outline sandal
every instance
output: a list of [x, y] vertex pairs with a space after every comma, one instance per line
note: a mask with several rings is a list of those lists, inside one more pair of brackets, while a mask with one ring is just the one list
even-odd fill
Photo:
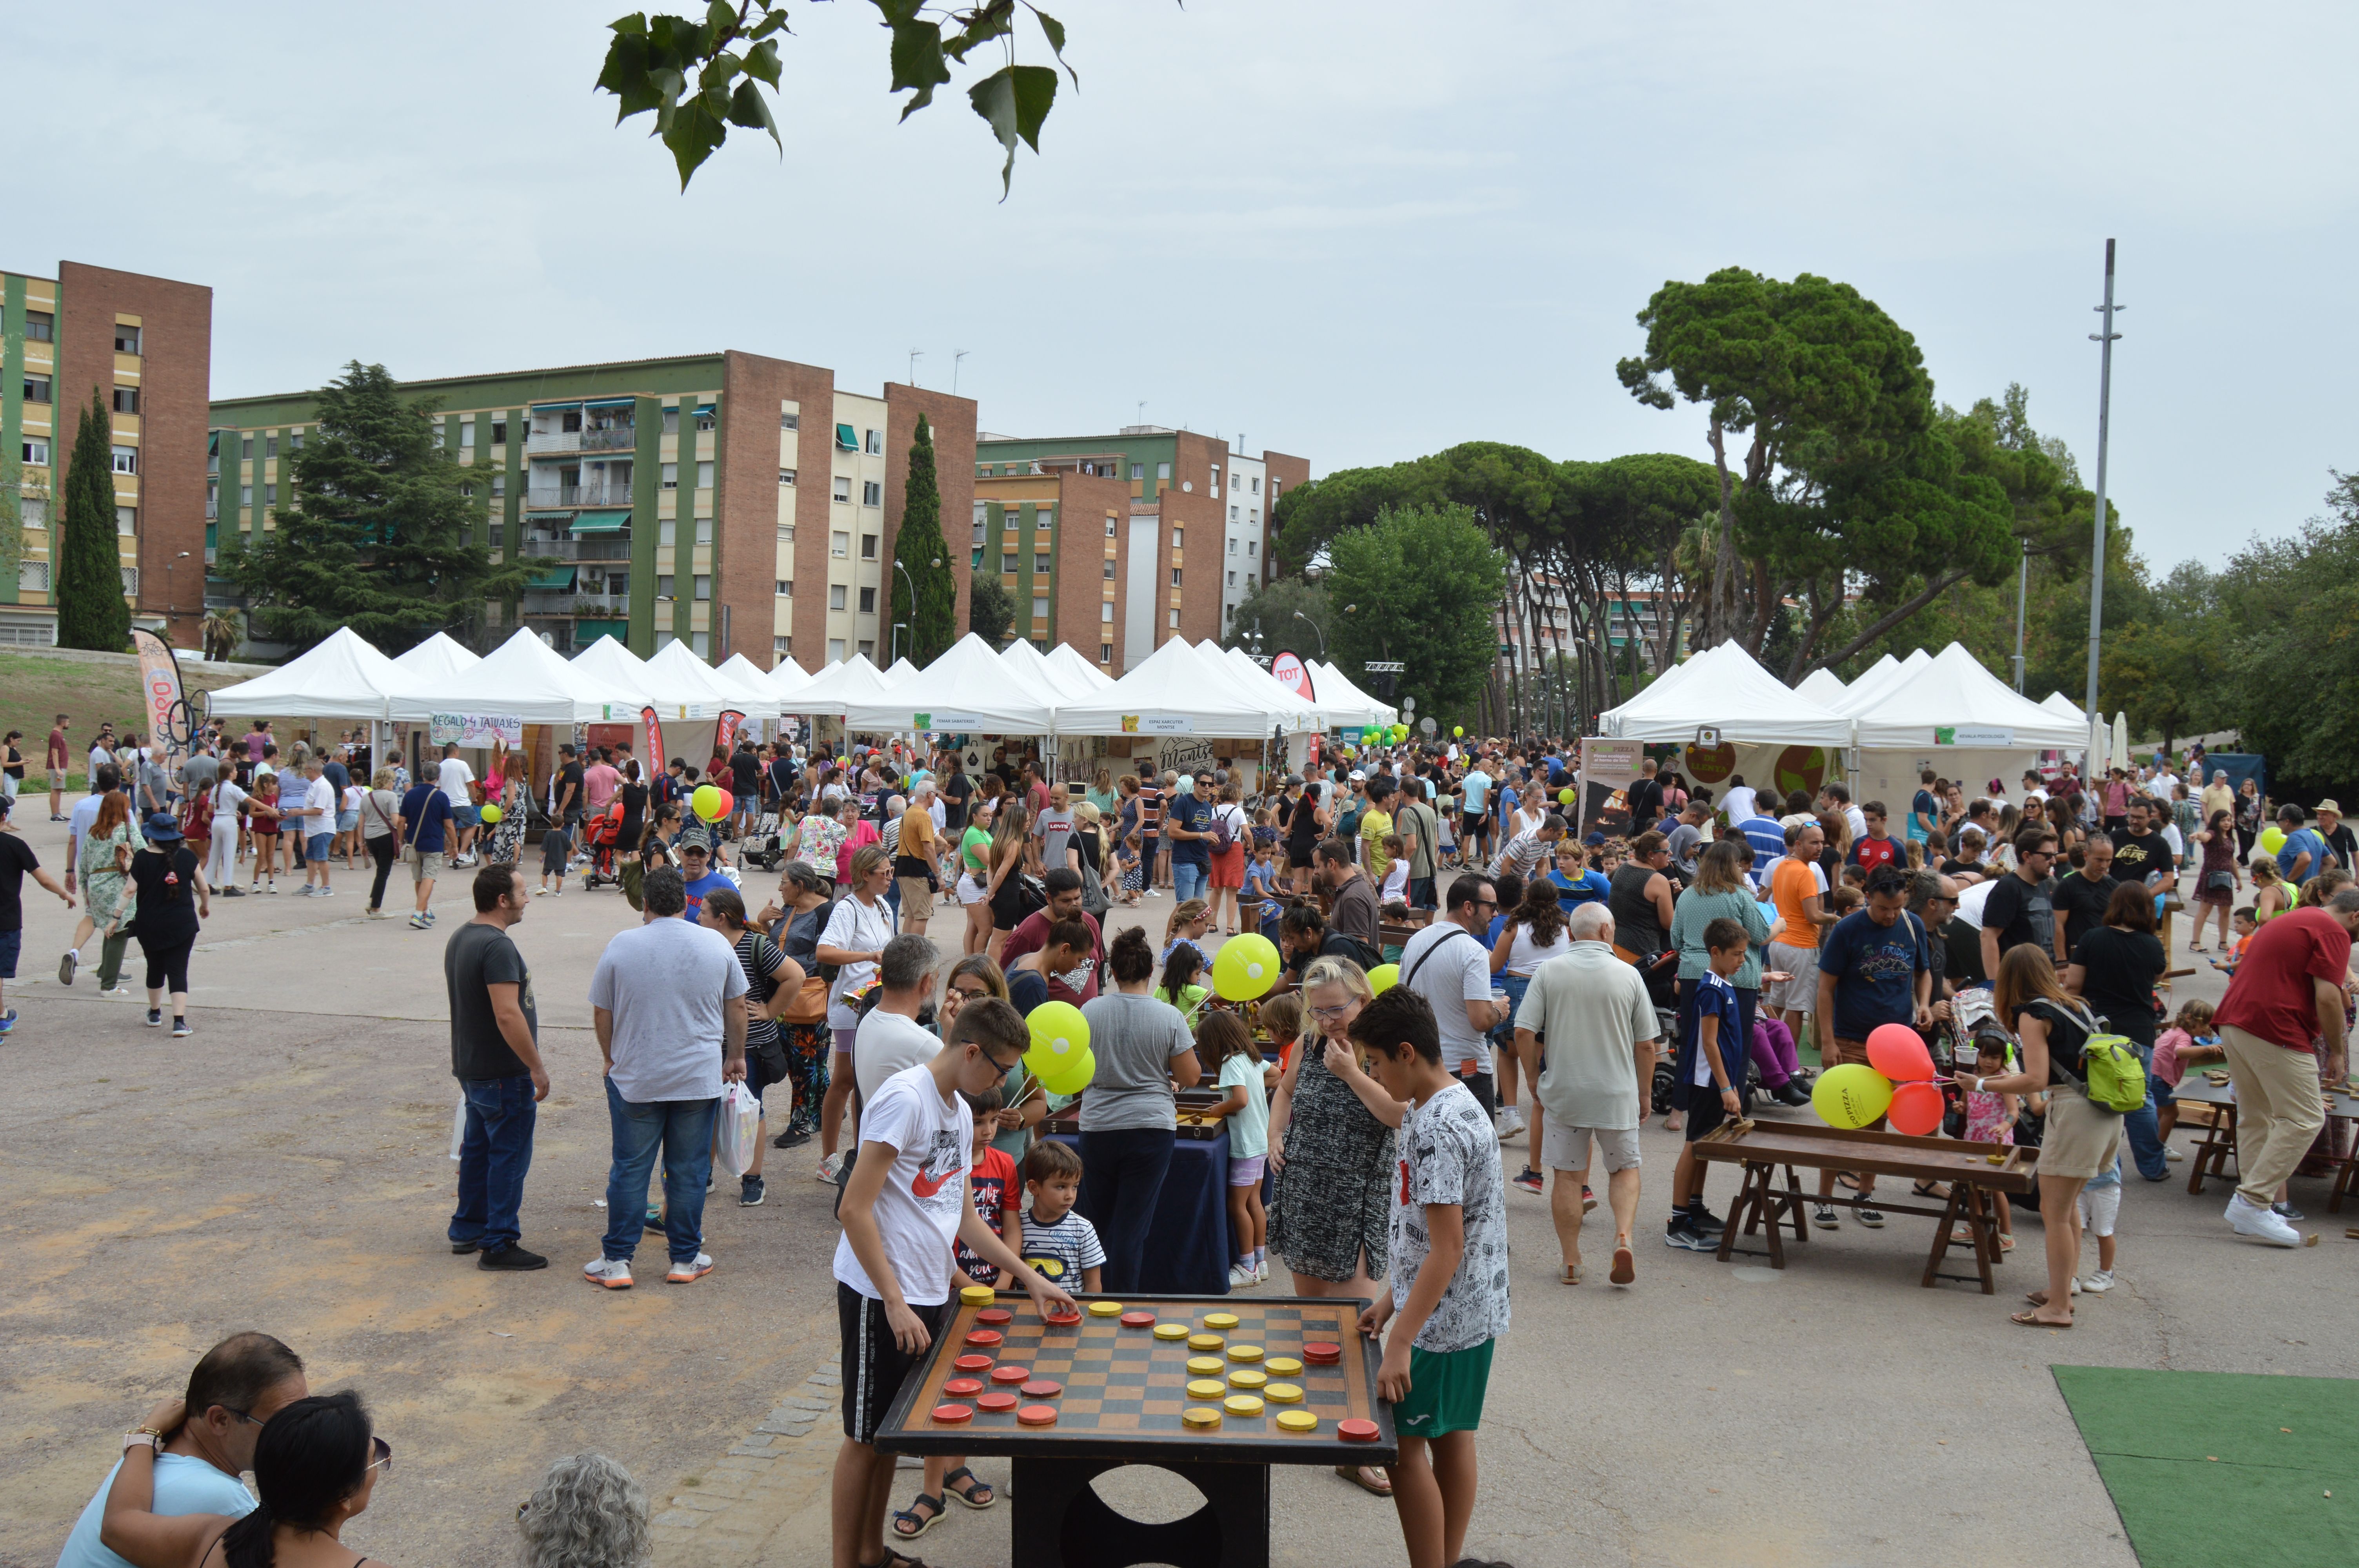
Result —
[[1937, 1200], [1946, 1200], [1949, 1195], [1946, 1191], [1940, 1190], [1939, 1182], [1919, 1181], [1913, 1184], [1912, 1188], [1914, 1195], [1919, 1197]]
[[885, 1556], [874, 1564], [858, 1564], [856, 1568], [929, 1568], [923, 1560], [900, 1553], [886, 1546]]
[[[991, 1508], [996, 1501], [995, 1491], [990, 1484], [983, 1482], [973, 1475], [970, 1468], [963, 1465], [945, 1475], [944, 1480], [945, 1491], [969, 1508], [980, 1510]], [[958, 1485], [962, 1476], [969, 1483], [963, 1489]], [[983, 1494], [981, 1500], [977, 1500], [977, 1493]]]
[[1625, 1244], [1616, 1248], [1614, 1255], [1612, 1268], [1609, 1277], [1611, 1282], [1619, 1285], [1626, 1285], [1635, 1281], [1635, 1260], [1631, 1249]]
[[1838, 1173], [1837, 1184], [1857, 1194], [1865, 1195], [1857, 1173], [1845, 1171]]
[[2074, 1326], [2073, 1319], [2068, 1319], [2059, 1322], [2038, 1319], [2034, 1312], [2019, 1312], [2009, 1314], [2009, 1322], [2021, 1325], [2062, 1330], [2069, 1330]]
[[[892, 1516], [893, 1533], [900, 1540], [913, 1541], [922, 1536], [946, 1515], [946, 1503], [941, 1497], [921, 1493], [914, 1498], [910, 1509], [895, 1511]], [[917, 1510], [921, 1508], [931, 1509], [931, 1512], [921, 1516]]]
[[1578, 1264], [1565, 1264], [1560, 1268], [1560, 1282], [1570, 1285], [1576, 1285], [1582, 1282], [1582, 1266]]
[[1370, 1481], [1363, 1471], [1375, 1467], [1338, 1465], [1333, 1468], [1336, 1475], [1375, 1496], [1389, 1498], [1394, 1493], [1388, 1478], [1385, 1478], [1381, 1485]]
[[2003, 1233], [1998, 1237], [2001, 1252], [2010, 1252], [2016, 1249], [2016, 1238], [2012, 1234]]

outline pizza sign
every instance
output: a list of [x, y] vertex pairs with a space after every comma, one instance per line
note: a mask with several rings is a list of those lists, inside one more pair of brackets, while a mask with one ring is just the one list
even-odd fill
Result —
[[1314, 699], [1312, 676], [1303, 661], [1291, 651], [1281, 651], [1273, 658], [1270, 667], [1271, 676], [1290, 692], [1307, 701]]

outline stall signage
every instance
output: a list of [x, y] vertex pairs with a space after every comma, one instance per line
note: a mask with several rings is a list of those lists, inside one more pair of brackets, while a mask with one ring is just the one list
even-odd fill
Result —
[[519, 716], [436, 712], [429, 717], [429, 741], [435, 745], [454, 744], [473, 748], [503, 744], [515, 747], [522, 744], [523, 721]]
[[2014, 731], [2010, 727], [1935, 727], [1934, 736], [1935, 745], [1995, 749], [2009, 749], [2015, 745]]
[[1121, 730], [1125, 733], [1177, 735], [1193, 733], [1192, 719], [1187, 714], [1150, 713], [1121, 716]]

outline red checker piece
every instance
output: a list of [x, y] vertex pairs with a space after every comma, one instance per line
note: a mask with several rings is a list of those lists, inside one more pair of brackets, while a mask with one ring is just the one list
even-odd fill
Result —
[[1036, 1399], [1046, 1399], [1055, 1397], [1063, 1391], [1062, 1385], [1053, 1380], [1037, 1379], [1023, 1384], [1020, 1392], [1027, 1397]]
[[1068, 1326], [1078, 1325], [1082, 1320], [1082, 1314], [1078, 1311], [1061, 1313], [1052, 1312], [1046, 1316], [1045, 1321], [1049, 1324], [1061, 1326]]
[[959, 1356], [953, 1363], [954, 1368], [961, 1372], [981, 1372], [990, 1368], [994, 1360], [991, 1357], [978, 1354]]
[[1343, 1346], [1333, 1342], [1306, 1342], [1302, 1347], [1303, 1359], [1308, 1363], [1325, 1365], [1340, 1363]]
[[1373, 1443], [1380, 1437], [1380, 1431], [1376, 1423], [1371, 1421], [1355, 1419], [1339, 1422], [1336, 1429], [1339, 1437], [1347, 1442]]
[[1044, 1426], [1055, 1424], [1059, 1415], [1054, 1407], [1043, 1404], [1024, 1406], [1017, 1413], [1017, 1419], [1021, 1424], [1028, 1426]]
[[974, 1320], [977, 1324], [989, 1326], [1003, 1326], [1012, 1323], [1013, 1313], [1006, 1308], [992, 1307], [976, 1312]]
[[970, 1397], [982, 1391], [984, 1386], [980, 1380], [971, 1378], [955, 1378], [946, 1381], [943, 1386], [943, 1391], [946, 1395], [962, 1398]]
[[946, 1404], [934, 1408], [931, 1419], [940, 1423], [963, 1423], [971, 1419], [973, 1412], [969, 1406], [962, 1404]]
[[1030, 1379], [1029, 1368], [1018, 1366], [997, 1366], [990, 1373], [992, 1382], [999, 1384], [1021, 1384]]
[[1157, 1318], [1154, 1313], [1147, 1311], [1124, 1312], [1119, 1320], [1124, 1326], [1134, 1328], [1149, 1327], [1156, 1324]]
[[965, 1334], [964, 1343], [970, 1346], [994, 1346], [1002, 1343], [1004, 1336], [995, 1329], [976, 1329]]
[[978, 1396], [976, 1402], [981, 1409], [995, 1412], [1007, 1411], [1016, 1406], [1017, 1399], [1015, 1394], [1003, 1391], [995, 1391]]

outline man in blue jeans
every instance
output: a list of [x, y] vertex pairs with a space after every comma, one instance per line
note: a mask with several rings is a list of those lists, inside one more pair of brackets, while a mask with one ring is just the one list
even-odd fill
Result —
[[465, 1115], [458, 1176], [458, 1200], [447, 1231], [453, 1254], [479, 1253], [479, 1270], [528, 1272], [547, 1267], [547, 1258], [521, 1248], [518, 1207], [531, 1157], [538, 1103], [549, 1094], [550, 1082], [537, 1048], [537, 1007], [527, 964], [506, 932], [522, 918], [530, 899], [511, 864], [483, 867], [473, 881], [475, 916], [455, 931], [445, 950], [444, 966], [450, 1003], [452, 1068], [465, 1100]]
[[647, 921], [613, 937], [598, 963], [590, 991], [595, 1031], [603, 1057], [613, 1151], [606, 1196], [609, 1222], [600, 1257], [584, 1266], [584, 1277], [609, 1289], [631, 1288], [630, 1264], [644, 1226], [642, 1205], [659, 1149], [662, 1156], [665, 1196], [663, 1220], [670, 1262], [668, 1283], [690, 1284], [712, 1270], [713, 1260], [700, 1249], [715, 1114], [723, 1083], [745, 1077], [746, 979], [733, 945], [717, 932], [684, 918], [686, 885], [678, 869], [664, 866], [646, 875], [641, 894]]
[[1185, 776], [1176, 779], [1176, 790], [1168, 802], [1163, 830], [1169, 844], [1174, 900], [1180, 902], [1205, 896], [1209, 882], [1209, 839], [1213, 809], [1211, 804], [1194, 792], [1194, 780]]

